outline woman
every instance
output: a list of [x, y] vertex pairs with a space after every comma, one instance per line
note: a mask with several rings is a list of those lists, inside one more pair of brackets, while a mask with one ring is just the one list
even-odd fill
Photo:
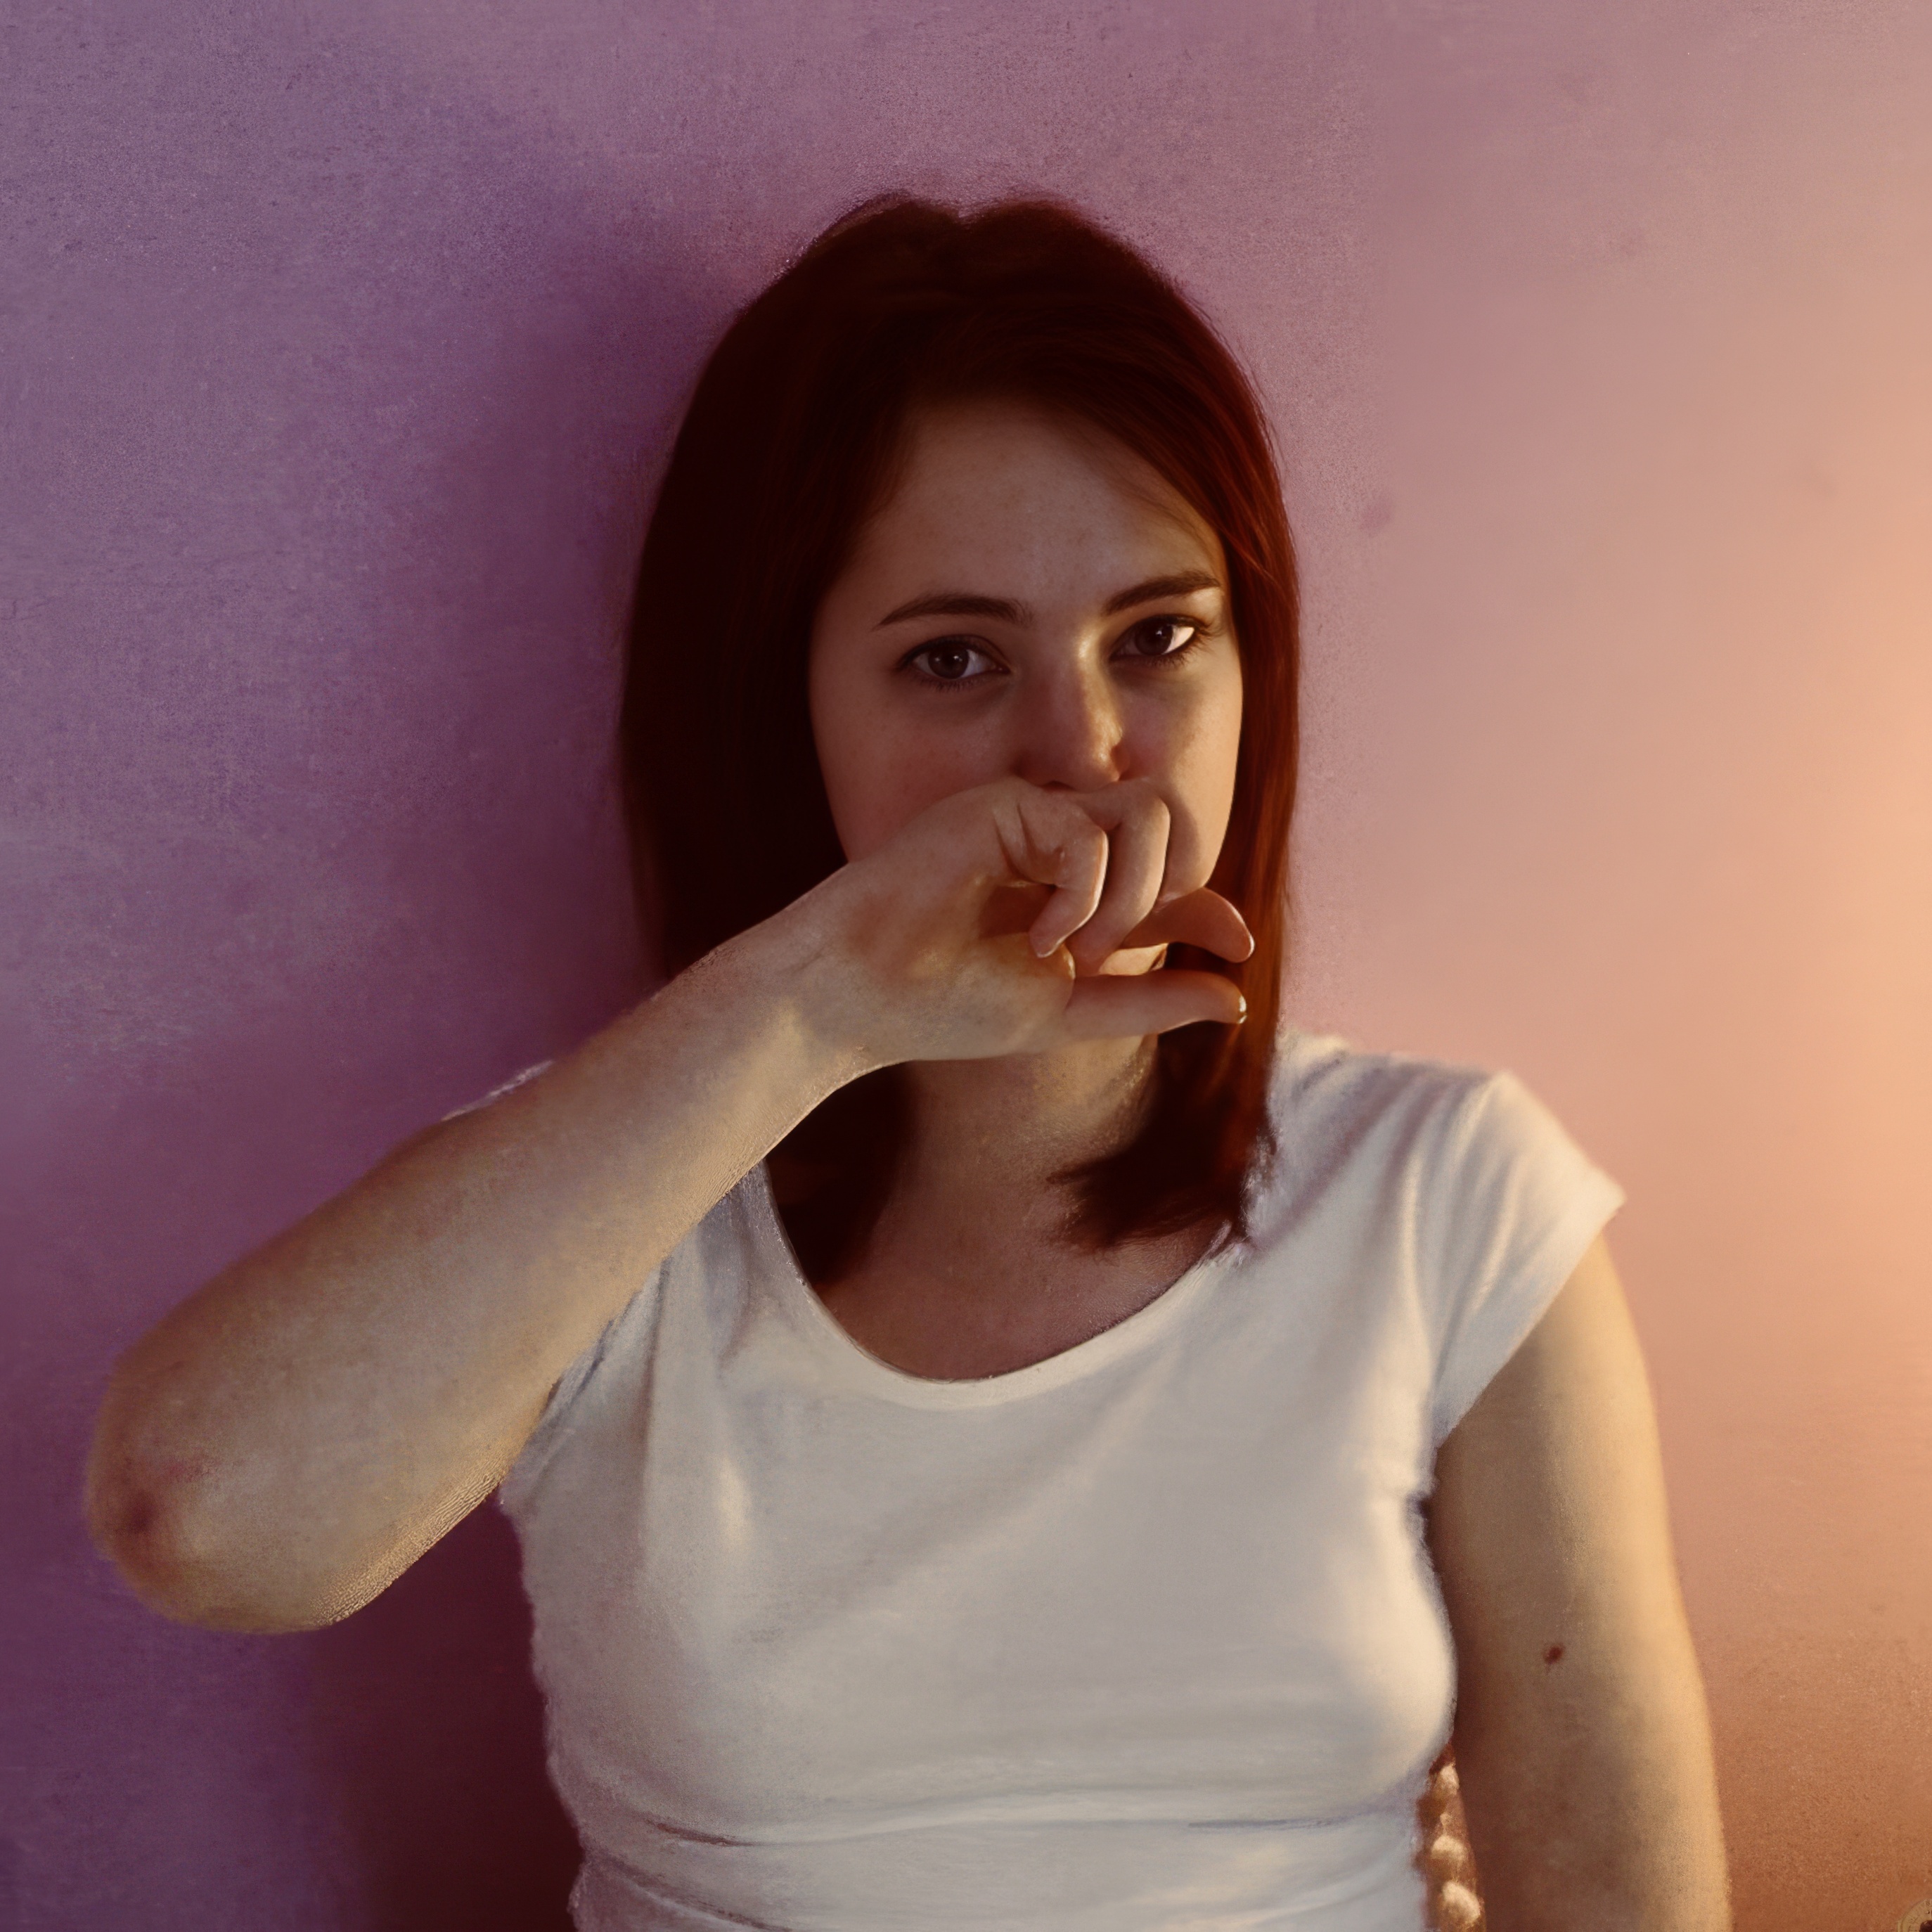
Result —
[[1678, 1593], [1642, 1364], [1600, 1230], [1622, 1196], [1517, 1081], [1309, 1036], [1277, 1024], [1295, 741], [1294, 566], [1262, 419], [1232, 359], [1180, 295], [1130, 250], [1062, 208], [1012, 203], [970, 219], [893, 200], [837, 224], [732, 325], [694, 393], [645, 540], [620, 747], [640, 890], [662, 912], [668, 983], [586, 1044], [402, 1144], [363, 1180], [207, 1285], [123, 1358], [104, 1407], [89, 1480], [94, 1534], [150, 1604], [218, 1628], [309, 1629], [365, 1604], [499, 1484], [521, 1539], [555, 1776], [587, 1849], [572, 1905], [582, 1928], [1416, 1928], [1414, 1807], [1451, 1726], [1492, 1925], [1706, 1932], [1730, 1922], [1703, 1695]]

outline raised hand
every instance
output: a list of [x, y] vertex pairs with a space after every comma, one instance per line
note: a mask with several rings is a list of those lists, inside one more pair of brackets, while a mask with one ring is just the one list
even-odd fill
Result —
[[812, 1023], [840, 1040], [867, 1066], [1044, 1052], [1082, 1040], [1147, 1035], [1200, 1021], [1238, 1022], [1246, 1004], [1229, 980], [1205, 971], [1153, 970], [1154, 949], [1183, 941], [1238, 962], [1252, 952], [1254, 940], [1237, 908], [1204, 884], [1215, 856], [1150, 782], [1136, 779], [1086, 794], [1049, 790], [1010, 777], [944, 798], [907, 823], [887, 844], [840, 869], [779, 916], [808, 940], [804, 994]]

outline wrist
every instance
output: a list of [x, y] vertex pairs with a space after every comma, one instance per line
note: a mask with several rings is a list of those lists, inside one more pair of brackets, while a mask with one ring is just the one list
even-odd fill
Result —
[[840, 947], [811, 893], [720, 945], [708, 958], [737, 995], [776, 1009], [778, 1022], [797, 1042], [814, 1086], [826, 1094], [886, 1064], [872, 1042], [874, 1017], [860, 988], [851, 962]]

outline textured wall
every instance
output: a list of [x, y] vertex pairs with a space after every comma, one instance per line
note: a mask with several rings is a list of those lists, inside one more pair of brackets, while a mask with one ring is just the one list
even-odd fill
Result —
[[557, 1924], [574, 1847], [544, 1786], [511, 1536], [485, 1508], [370, 1609], [315, 1636], [254, 1640], [177, 1628], [138, 1607], [86, 1542], [77, 1497], [90, 1414], [114, 1353], [216, 1268], [356, 1176], [404, 1133], [609, 1018], [637, 972], [604, 762], [618, 612], [651, 478], [683, 388], [722, 320], [832, 214], [878, 188], [1068, 193], [1152, 250], [1222, 321], [1259, 376], [1280, 430], [1309, 588], [1308, 787], [1299, 835], [1298, 1012], [1357, 1038], [1520, 1071], [1631, 1195], [1612, 1232], [1658, 1382], [1688, 1600], [1712, 1686], [1742, 1932], [1885, 1932], [1932, 1881], [1932, 15], [1910, 0], [1823, 4], [1089, 4], [534, 0], [260, 6], [16, 4], [2, 22], [0, 779], [8, 799], [0, 1188], [6, 1254], [0, 1932], [440, 1932]]

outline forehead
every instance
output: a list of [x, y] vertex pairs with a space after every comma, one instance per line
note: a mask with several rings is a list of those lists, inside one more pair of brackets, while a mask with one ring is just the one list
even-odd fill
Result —
[[1154, 559], [1162, 569], [1222, 568], [1222, 547], [1210, 526], [1148, 462], [1093, 424], [1024, 403], [999, 399], [919, 409], [910, 416], [888, 492], [854, 547], [854, 568], [949, 566], [1114, 568]]

